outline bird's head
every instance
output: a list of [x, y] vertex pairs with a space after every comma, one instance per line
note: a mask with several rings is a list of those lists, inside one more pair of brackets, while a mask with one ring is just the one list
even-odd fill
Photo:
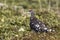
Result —
[[33, 10], [31, 9], [29, 9], [29, 11], [32, 17], [33, 16], [35, 15], [35, 14]]
[[29, 8], [29, 12], [32, 12], [34, 10], [30, 9]]

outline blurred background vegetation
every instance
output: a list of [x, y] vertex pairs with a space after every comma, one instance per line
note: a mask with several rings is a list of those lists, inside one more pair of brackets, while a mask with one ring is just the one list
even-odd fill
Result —
[[[60, 40], [60, 0], [0, 0], [0, 40]], [[29, 15], [28, 11], [31, 7], [32, 8], [36, 14], [36, 17], [44, 23], [47, 25], [45, 26], [49, 26], [47, 27], [52, 28], [56, 30], [53, 34], [53, 32], [51, 33], [38, 33], [31, 31], [30, 30], [29, 22], [30, 14]]]

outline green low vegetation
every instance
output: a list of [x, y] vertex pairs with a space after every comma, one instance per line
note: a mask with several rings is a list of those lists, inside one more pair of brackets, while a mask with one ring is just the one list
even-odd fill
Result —
[[[56, 12], [54, 11], [48, 11], [47, 9], [42, 11], [41, 10], [39, 3], [39, 0], [25, 0], [27, 1], [23, 0], [6, 0], [6, 4], [8, 5], [8, 8], [5, 9], [4, 7], [0, 8], [0, 40], [60, 40], [60, 18]], [[37, 33], [31, 30], [29, 25], [30, 19], [29, 21], [30, 18], [28, 13], [25, 13], [25, 16], [23, 12], [20, 12], [22, 9], [22, 8], [19, 7], [23, 7], [23, 8], [25, 11], [24, 12], [28, 12], [29, 7], [30, 8], [34, 9], [35, 14], [36, 12], [36, 17], [40, 20], [47, 26], [50, 28], [54, 29], [55, 31], [56, 32], [46, 33], [40, 33], [42, 32]], [[17, 9], [16, 7], [16, 10], [12, 7], [16, 5], [19, 6]], [[4, 0], [0, 0], [0, 2], [5, 3]], [[43, 7], [47, 6], [46, 7], [49, 5], [45, 4], [44, 4], [45, 6]], [[43, 4], [44, 2], [41, 3]], [[53, 2], [54, 2], [54, 1], [53, 0]], [[52, 4], [53, 4], [53, 3], [52, 2]], [[27, 16], [26, 17], [26, 15], [27, 15]]]

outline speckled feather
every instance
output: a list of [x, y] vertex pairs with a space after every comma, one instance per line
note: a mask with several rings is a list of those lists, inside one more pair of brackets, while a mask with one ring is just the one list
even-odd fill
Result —
[[37, 32], [48, 32], [49, 30], [52, 31], [52, 29], [50, 29], [46, 26], [45, 25], [43, 22], [36, 18], [34, 13], [31, 9], [29, 12], [31, 13], [30, 21], [30, 25], [31, 29]]

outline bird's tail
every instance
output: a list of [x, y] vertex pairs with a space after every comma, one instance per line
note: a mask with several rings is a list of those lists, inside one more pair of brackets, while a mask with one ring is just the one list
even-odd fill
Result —
[[47, 29], [47, 32], [55, 32], [55, 30], [53, 29]]
[[51, 32], [55, 32], [55, 30], [53, 29], [49, 29], [46, 31]]
[[55, 32], [55, 30], [50, 28], [44, 28], [43, 30], [46, 32]]

